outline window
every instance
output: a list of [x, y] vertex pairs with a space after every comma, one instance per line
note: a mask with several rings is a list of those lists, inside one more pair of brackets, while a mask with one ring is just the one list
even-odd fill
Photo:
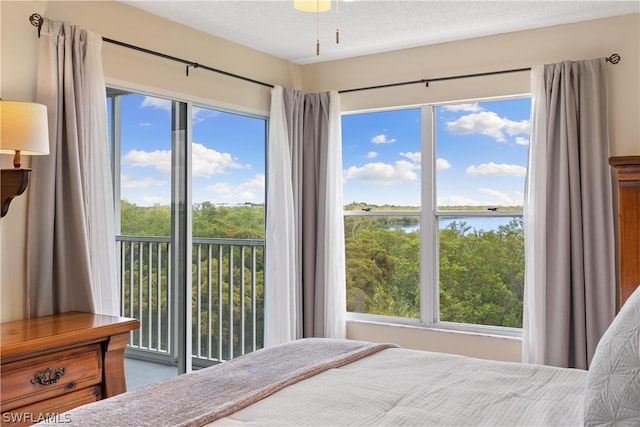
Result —
[[140, 358], [178, 365], [181, 372], [188, 371], [190, 366], [207, 366], [263, 347], [263, 281], [266, 147], [267, 123], [265, 118], [214, 109], [203, 105], [112, 88], [107, 88], [116, 211], [122, 315], [140, 319], [141, 327], [131, 335], [126, 354]]
[[343, 115], [343, 141], [347, 307], [348, 312], [385, 316], [386, 321], [398, 321], [467, 329], [495, 329], [508, 334], [508, 328], [521, 328], [524, 272], [524, 240], [522, 210], [528, 150], [530, 98], [512, 98], [461, 104], [425, 105], [421, 107]]

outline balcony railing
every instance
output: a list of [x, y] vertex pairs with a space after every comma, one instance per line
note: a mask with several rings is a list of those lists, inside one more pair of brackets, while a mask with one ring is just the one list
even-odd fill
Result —
[[[208, 366], [263, 347], [263, 284], [264, 240], [208, 238], [192, 238], [192, 359], [194, 366]], [[174, 325], [174, 297], [178, 292], [172, 280], [172, 254], [170, 237], [158, 237], [117, 236], [119, 263], [119, 277], [121, 297], [121, 315], [136, 318], [142, 323], [139, 329], [131, 332], [128, 347], [129, 354], [145, 359], [167, 363], [174, 363], [176, 359], [175, 339], [178, 332]]]

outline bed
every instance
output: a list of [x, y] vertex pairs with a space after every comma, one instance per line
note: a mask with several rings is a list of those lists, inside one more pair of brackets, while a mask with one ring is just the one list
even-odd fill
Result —
[[243, 426], [266, 425], [290, 426], [311, 425], [486, 425], [490, 426], [541, 425], [640, 425], [640, 288], [633, 293], [599, 343], [589, 371], [517, 363], [482, 360], [463, 356], [403, 349], [392, 345], [346, 340], [306, 339], [257, 351], [231, 361], [81, 407], [55, 417], [50, 421], [66, 425], [122, 425]]

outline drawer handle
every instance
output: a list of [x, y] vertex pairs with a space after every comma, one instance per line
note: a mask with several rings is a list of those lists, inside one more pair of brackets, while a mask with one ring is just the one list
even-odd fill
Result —
[[48, 368], [46, 370], [37, 372], [31, 381], [32, 385], [38, 383], [44, 385], [48, 385], [56, 383], [65, 373], [65, 369], [62, 367], [56, 369]]

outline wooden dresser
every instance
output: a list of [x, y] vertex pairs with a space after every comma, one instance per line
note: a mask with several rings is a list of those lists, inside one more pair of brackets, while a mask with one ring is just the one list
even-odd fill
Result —
[[629, 156], [625, 157], [613, 157], [608, 160], [615, 171], [618, 202], [617, 210], [618, 220], [618, 254], [619, 260], [618, 271], [619, 279], [616, 291], [616, 297], [617, 309], [619, 309], [629, 296], [640, 284], [640, 156]]
[[[130, 331], [139, 327], [139, 320], [77, 312], [61, 314], [11, 322], [1, 323], [0, 350], [0, 409], [2, 413], [1, 424], [27, 425], [47, 419], [56, 420], [60, 413], [81, 405], [125, 392], [124, 351]], [[58, 418], [57, 422], [69, 422]]]

